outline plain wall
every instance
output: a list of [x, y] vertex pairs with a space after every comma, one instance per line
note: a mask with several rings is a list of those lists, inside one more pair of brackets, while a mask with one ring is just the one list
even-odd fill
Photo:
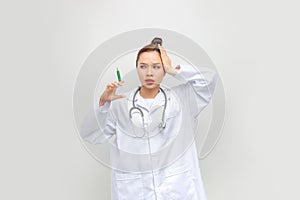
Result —
[[299, 102], [300, 98], [299, 89], [299, 46], [300, 42], [299, 13], [299, 2], [290, 0], [284, 1], [265, 0], [243, 1], [232, 0], [194, 1], [138, 1], [128, 0], [124, 1], [68, 0], [55, 0], [49, 1], [35, 0], [21, 1], [1, 1], [0, 8], [1, 35], [0, 40], [1, 65], [0, 78], [1, 101], [0, 108], [1, 125], [0, 154], [1, 159], [0, 172], [0, 199], [67, 200], [97, 200], [109, 198], [109, 170], [94, 159], [88, 154], [80, 140], [75, 126], [72, 108], [72, 91], [78, 73], [83, 63], [92, 51], [105, 41], [120, 33], [141, 28], [159, 28], [172, 30], [185, 35], [199, 44], [208, 54], [215, 64], [222, 79], [226, 91], [226, 117], [222, 137], [211, 155], [201, 162], [203, 179], [209, 200], [292, 199], [300, 199], [299, 190], [300, 169], [299, 154]]

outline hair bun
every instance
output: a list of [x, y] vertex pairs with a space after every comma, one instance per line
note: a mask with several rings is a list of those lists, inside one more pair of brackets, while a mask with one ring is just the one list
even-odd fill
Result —
[[162, 39], [157, 37], [155, 37], [151, 42], [151, 44], [158, 45], [162, 45]]

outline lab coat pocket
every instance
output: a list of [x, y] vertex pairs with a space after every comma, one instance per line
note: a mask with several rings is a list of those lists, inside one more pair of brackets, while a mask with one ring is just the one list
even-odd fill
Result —
[[179, 167], [177, 168], [171, 169], [166, 172], [165, 171], [164, 184], [164, 194], [165, 198], [173, 200], [195, 200], [197, 199], [196, 194], [194, 183], [191, 174], [190, 169], [186, 167]]
[[118, 200], [130, 200], [135, 199], [140, 200], [144, 199], [143, 196], [143, 183], [141, 174], [125, 173], [116, 173], [116, 184], [118, 192]]

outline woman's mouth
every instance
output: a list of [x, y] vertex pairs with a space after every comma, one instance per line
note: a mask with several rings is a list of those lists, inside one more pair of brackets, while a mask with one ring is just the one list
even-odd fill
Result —
[[154, 84], [155, 81], [151, 79], [146, 79], [145, 81], [147, 85], [151, 85]]

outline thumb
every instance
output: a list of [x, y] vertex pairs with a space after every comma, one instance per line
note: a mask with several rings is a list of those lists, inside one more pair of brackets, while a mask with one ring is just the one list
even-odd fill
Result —
[[114, 99], [125, 98], [127, 96], [121, 95], [116, 95], [115, 94]]

